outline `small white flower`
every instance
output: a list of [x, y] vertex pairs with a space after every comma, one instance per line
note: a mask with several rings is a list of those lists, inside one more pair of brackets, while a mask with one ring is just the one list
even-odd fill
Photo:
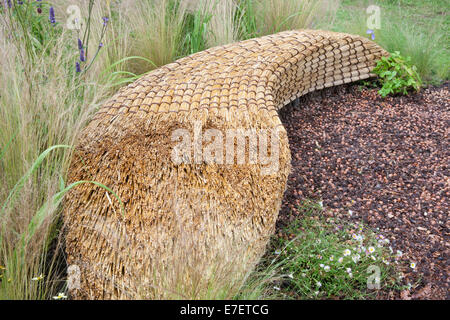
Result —
[[358, 235], [354, 233], [353, 232], [352, 237], [355, 241], [356, 240], [358, 239]]
[[411, 268], [414, 269], [416, 268], [416, 263], [415, 262], [411, 262], [410, 265]]
[[330, 256], [329, 260], [332, 261], [334, 261], [334, 256], [332, 256], [334, 255]]
[[275, 286], [272, 288], [278, 291], [280, 291], [280, 288], [276, 286]]
[[321, 209], [323, 209], [323, 201], [319, 201], [319, 203], [318, 203]]
[[52, 296], [54, 297], [52, 298], [56, 300], [67, 299], [67, 297], [64, 293], [60, 293], [56, 296]]
[[352, 269], [348, 267], [347, 269], [346, 267], [346, 272], [349, 273], [353, 272], [352, 271]]
[[343, 256], [348, 256], [352, 253], [351, 252], [349, 249], [345, 249], [343, 254], [345, 255]]
[[320, 281], [317, 281], [316, 284], [316, 285], [319, 289], [322, 285]]
[[368, 248], [368, 252], [370, 253], [374, 253], [375, 252], [375, 248], [371, 246], [371, 247]]
[[402, 257], [403, 253], [402, 251], [398, 250], [397, 251], [396, 257], [397, 256], [398, 257]]
[[349, 277], [352, 278], [353, 276], [354, 275], [350, 272], [349, 274], [348, 272]]
[[351, 217], [353, 215], [353, 211], [352, 210], [348, 210], [348, 213]]
[[324, 268], [324, 264], [322, 264], [318, 265], [322, 268]]
[[275, 255], [280, 255], [281, 254], [281, 250], [280, 249], [276, 249], [278, 250], [275, 250], [274, 254], [275, 252]]
[[343, 257], [340, 257], [338, 260], [339, 263], [342, 263], [343, 261]]
[[328, 265], [324, 267], [324, 269], [327, 273], [328, 272], [330, 271], [330, 267]]

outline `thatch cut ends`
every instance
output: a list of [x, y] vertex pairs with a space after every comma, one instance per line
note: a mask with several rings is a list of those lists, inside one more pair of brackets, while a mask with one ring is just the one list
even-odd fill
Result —
[[[114, 190], [123, 203], [123, 213], [117, 200], [104, 189], [92, 184], [82, 184], [73, 190], [65, 202], [66, 248], [69, 265], [78, 265], [81, 276], [80, 286], [70, 291], [75, 298], [106, 299], [151, 298], [213, 298], [201, 294], [215, 282], [217, 287], [231, 285], [235, 290], [262, 255], [274, 228], [290, 168], [290, 154], [287, 135], [276, 113], [281, 107], [301, 95], [322, 88], [367, 78], [379, 58], [387, 53], [371, 41], [357, 36], [321, 31], [304, 30], [286, 32], [214, 48], [186, 57], [156, 70], [120, 90], [99, 110], [83, 132], [73, 158], [69, 172], [69, 182], [84, 180], [96, 181]], [[243, 138], [245, 146], [241, 155], [237, 150], [240, 138], [225, 140], [230, 132]], [[175, 152], [184, 138], [190, 141], [182, 146], [190, 151]], [[213, 144], [214, 158], [206, 158], [205, 153]], [[261, 161], [263, 152], [267, 158], [277, 162]], [[266, 132], [266, 144], [260, 144]], [[236, 151], [228, 157], [230, 148]], [[266, 170], [272, 165], [275, 170]]]

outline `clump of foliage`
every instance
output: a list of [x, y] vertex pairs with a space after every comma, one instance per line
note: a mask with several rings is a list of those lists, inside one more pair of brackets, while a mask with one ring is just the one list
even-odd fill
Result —
[[[253, 275], [258, 275], [258, 271], [267, 278], [258, 279], [257, 284], [265, 283], [266, 288], [257, 288], [264, 293], [259, 292], [255, 297], [260, 297], [288, 299], [367, 299], [374, 298], [383, 292], [398, 289], [399, 285], [398, 275], [395, 268], [398, 263], [399, 255], [395, 255], [388, 239], [378, 232], [361, 223], [355, 223], [335, 217], [328, 217], [324, 214], [326, 210], [321, 203], [306, 200], [295, 210], [300, 218], [295, 220], [279, 231], [277, 236], [272, 239], [269, 251]], [[248, 299], [256, 298], [250, 294], [245, 293], [244, 297]]]
[[388, 57], [382, 57], [373, 71], [373, 72], [379, 76], [379, 81], [382, 87], [378, 92], [383, 98], [390, 94], [407, 94], [409, 90], [419, 91], [422, 84], [422, 81], [417, 71], [416, 66], [412, 65], [410, 57], [404, 57], [400, 55], [400, 52], [396, 51]]

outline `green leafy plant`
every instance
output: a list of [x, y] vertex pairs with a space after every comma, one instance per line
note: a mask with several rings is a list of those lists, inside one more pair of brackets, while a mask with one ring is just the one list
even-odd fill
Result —
[[390, 94], [407, 94], [409, 90], [419, 91], [422, 84], [422, 80], [417, 72], [416, 66], [412, 65], [410, 57], [404, 57], [400, 55], [400, 52], [396, 51], [388, 57], [382, 57], [373, 71], [373, 72], [379, 76], [379, 81], [382, 87], [378, 92], [383, 98]]

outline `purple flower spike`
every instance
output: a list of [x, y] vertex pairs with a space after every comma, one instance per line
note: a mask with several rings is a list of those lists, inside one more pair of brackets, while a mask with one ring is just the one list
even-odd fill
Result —
[[102, 42], [99, 43], [99, 48], [102, 48], [104, 46]]
[[103, 19], [103, 25], [106, 26], [109, 20], [109, 18], [105, 16], [106, 17], [101, 18]]
[[55, 24], [56, 22], [54, 8], [52, 7], [50, 7], [49, 14], [49, 19], [52, 24]]
[[83, 48], [81, 48], [80, 51], [80, 61], [83, 62], [86, 60], [85, 57], [85, 53]]
[[78, 41], [78, 48], [79, 50], [83, 49], [83, 45], [81, 40], [79, 38]]
[[79, 62], [76, 62], [76, 72], [79, 73], [81, 72], [81, 67]]
[[369, 34], [370, 35], [372, 40], [375, 40], [375, 35], [374, 30], [370, 29], [369, 28], [366, 32], [366, 34]]

